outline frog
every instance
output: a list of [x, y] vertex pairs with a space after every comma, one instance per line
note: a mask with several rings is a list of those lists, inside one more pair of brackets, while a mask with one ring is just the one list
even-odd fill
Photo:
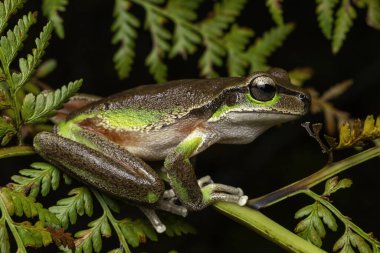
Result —
[[[123, 91], [105, 98], [90, 98], [81, 102], [81, 107], [70, 112], [66, 119], [57, 123], [53, 132], [40, 132], [34, 137], [33, 144], [37, 153], [69, 175], [106, 194], [136, 206], [146, 215], [157, 232], [162, 233], [166, 228], [155, 211], [161, 210], [185, 217], [190, 211], [198, 211], [219, 201], [230, 202], [244, 207], [248, 199], [241, 188], [214, 182], [209, 175], [197, 179], [190, 159], [214, 144], [249, 144], [270, 127], [299, 118], [307, 113], [310, 103], [310, 97], [306, 91], [291, 84], [288, 73], [281, 68], [273, 68], [267, 71], [255, 72], [246, 77], [225, 77], [205, 79], [187, 79], [172, 81], [163, 84], [145, 85]], [[154, 169], [149, 165], [149, 161], [163, 161], [163, 173]], [[162, 173], [168, 182], [169, 187], [164, 184]]]

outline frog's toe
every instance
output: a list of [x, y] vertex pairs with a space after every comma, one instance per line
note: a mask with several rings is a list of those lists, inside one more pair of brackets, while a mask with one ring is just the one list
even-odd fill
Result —
[[181, 217], [186, 217], [188, 213], [188, 209], [186, 207], [179, 205], [178, 205], [173, 202], [175, 201], [162, 199], [163, 200], [158, 201], [156, 205], [156, 208], [162, 210], [178, 215], [183, 216]]
[[199, 179], [198, 179], [197, 183], [198, 182], [199, 187], [201, 187], [201, 188], [209, 184], [212, 184], [213, 182], [213, 181], [209, 175], [207, 175], [203, 177]]
[[158, 234], [159, 233], [163, 233], [166, 229], [166, 227], [161, 221], [154, 210], [149, 208], [141, 207], [139, 207], [142, 212], [144, 213], [151, 223], [153, 227], [154, 227]]
[[220, 184], [216, 184], [212, 183], [202, 188], [202, 192], [204, 197], [204, 202], [207, 203], [212, 203], [217, 201], [221, 201], [235, 203], [241, 206], [243, 206], [247, 203], [248, 199], [248, 198], [243, 192], [241, 188], [234, 187], [226, 185]]
[[171, 190], [165, 190], [162, 197], [165, 199], [172, 199], [176, 198], [176, 195], [173, 189], [169, 189]]

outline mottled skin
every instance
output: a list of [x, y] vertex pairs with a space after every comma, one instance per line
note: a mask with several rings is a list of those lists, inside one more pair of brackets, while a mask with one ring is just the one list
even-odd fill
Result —
[[[141, 206], [157, 230], [161, 232], [165, 229], [153, 212], [146, 207], [162, 209], [186, 216], [187, 210], [199, 210], [218, 200], [228, 201], [244, 205], [247, 199], [239, 188], [214, 183], [209, 179], [201, 179], [198, 183], [189, 158], [215, 143], [227, 143], [236, 144], [249, 143], [271, 126], [297, 118], [307, 112], [309, 104], [309, 96], [301, 90], [290, 85], [287, 73], [280, 69], [273, 69], [267, 72], [258, 72], [246, 77], [239, 77], [193, 80], [181, 80], [169, 82], [165, 84], [140, 86], [100, 100], [89, 99], [89, 103], [82, 108], [70, 114], [68, 118], [58, 124], [54, 133], [40, 133], [35, 137], [34, 144], [37, 151], [48, 160], [62, 169], [67, 173], [105, 192], [123, 200], [132, 201]], [[164, 192], [164, 184], [155, 171], [142, 160], [164, 160], [165, 169], [173, 191]], [[175, 206], [172, 201], [178, 197], [183, 207]]]

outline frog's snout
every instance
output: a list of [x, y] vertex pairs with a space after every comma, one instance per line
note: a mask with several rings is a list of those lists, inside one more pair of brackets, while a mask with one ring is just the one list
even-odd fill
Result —
[[304, 106], [304, 114], [305, 114], [309, 111], [311, 103], [311, 97], [309, 93], [307, 92], [300, 92], [298, 95], [298, 99], [301, 100]]

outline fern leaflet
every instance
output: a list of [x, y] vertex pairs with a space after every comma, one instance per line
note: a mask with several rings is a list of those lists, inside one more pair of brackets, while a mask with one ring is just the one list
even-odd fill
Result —
[[15, 87], [14, 87], [16, 91], [23, 86], [30, 77], [37, 66], [43, 55], [46, 47], [48, 46], [48, 42], [51, 36], [52, 29], [52, 25], [50, 22], [44, 26], [43, 30], [40, 34], [40, 37], [35, 40], [36, 48], [32, 49], [32, 54], [28, 54], [26, 59], [21, 57], [19, 60], [19, 65], [21, 73], [13, 73], [12, 76], [13, 82], [15, 83]]
[[337, 17], [335, 23], [335, 27], [333, 36], [332, 41], [332, 50], [334, 54], [338, 52], [342, 46], [347, 34], [353, 24], [353, 21], [356, 17], [356, 13], [355, 9], [351, 6], [350, 0], [343, 0], [337, 12]]
[[279, 24], [279, 26], [284, 24], [282, 12], [282, 8], [281, 3], [282, 5], [282, 0], [266, 0], [266, 3], [267, 7], [268, 7], [273, 19], [278, 26]]
[[0, 2], [0, 34], [2, 33], [4, 29], [7, 25], [7, 23], [11, 15], [13, 14], [23, 5], [24, 1], [22, 0], [5, 0], [2, 2]]
[[257, 39], [254, 45], [249, 48], [248, 52], [248, 56], [250, 60], [251, 66], [251, 72], [256, 71], [264, 70], [267, 68], [266, 59], [272, 54], [274, 50], [281, 46], [285, 39], [294, 28], [294, 24], [288, 23], [283, 26], [279, 26], [272, 29], [264, 34], [262, 38]]
[[76, 224], [78, 214], [81, 216], [85, 214], [92, 217], [93, 211], [93, 202], [91, 194], [88, 189], [89, 188], [83, 187], [79, 188], [74, 188], [67, 194], [72, 197], [65, 198], [58, 201], [56, 205], [49, 208], [50, 212], [54, 213], [59, 220], [63, 228], [68, 228], [69, 224]]
[[8, 184], [8, 187], [16, 191], [21, 192], [25, 194], [29, 193], [29, 196], [37, 197], [40, 191], [42, 196], [46, 196], [50, 191], [51, 189], [55, 190], [59, 187], [60, 177], [60, 172], [57, 168], [50, 164], [47, 163], [37, 162], [30, 165], [31, 169], [24, 169], [19, 171], [20, 175], [15, 175], [11, 178], [15, 183]]
[[49, 19], [52, 23], [57, 34], [59, 38], [64, 38], [65, 36], [63, 25], [63, 19], [59, 16], [59, 12], [64, 12], [68, 3], [68, 0], [43, 0], [42, 7], [43, 15], [49, 18]]
[[367, 24], [372, 27], [376, 29], [380, 29], [380, 1], [376, 0], [367, 0]]
[[72, 96], [80, 87], [82, 83], [82, 80], [76, 80], [78, 81], [71, 82], [66, 86], [62, 86], [62, 88], [57, 90], [39, 94], [36, 96], [31, 93], [25, 96], [22, 107], [21, 114], [22, 112], [22, 117], [25, 123], [32, 123], [43, 122], [47, 120], [53, 114], [55, 110], [62, 106], [64, 102]]
[[10, 64], [14, 59], [17, 53], [22, 47], [22, 42], [26, 39], [28, 31], [31, 25], [36, 22], [36, 15], [31, 13], [27, 14], [18, 20], [18, 24], [14, 27], [13, 31], [11, 30], [7, 31], [7, 36], [2, 36], [0, 42], [0, 50], [1, 54], [0, 55], [2, 62], [4, 68], [9, 68]]
[[140, 26], [140, 22], [134, 15], [129, 12], [130, 4], [127, 0], [116, 0], [113, 14], [115, 19], [112, 25], [111, 29], [114, 33], [112, 40], [112, 44], [119, 44], [119, 48], [114, 55], [113, 59], [119, 78], [124, 78], [128, 76], [131, 70], [135, 55], [135, 41], [137, 37], [137, 33], [136, 29]]
[[338, 0], [316, 0], [317, 5], [316, 10], [317, 16], [318, 14], [318, 19], [319, 25], [323, 33], [327, 39], [331, 39], [334, 20], [333, 13], [334, 15], [334, 8], [335, 6], [338, 2]]

